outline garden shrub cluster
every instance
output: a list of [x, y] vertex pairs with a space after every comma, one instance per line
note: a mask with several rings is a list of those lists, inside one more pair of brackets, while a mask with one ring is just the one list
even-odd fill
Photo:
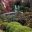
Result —
[[12, 22], [8, 23], [6, 28], [7, 28], [6, 32], [32, 32], [32, 29], [28, 27], [24, 26], [23, 27], [20, 23], [16, 22]]

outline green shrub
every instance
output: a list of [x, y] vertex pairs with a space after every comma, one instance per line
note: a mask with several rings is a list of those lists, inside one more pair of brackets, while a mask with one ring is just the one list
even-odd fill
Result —
[[8, 22], [3, 22], [2, 24], [5, 26], [7, 26]]
[[6, 22], [0, 21], [0, 27], [1, 25], [6, 27], [8, 23], [9, 22]]
[[7, 28], [6, 32], [32, 32], [31, 28], [24, 26], [23, 26], [20, 24], [16, 22], [12, 22], [7, 24]]

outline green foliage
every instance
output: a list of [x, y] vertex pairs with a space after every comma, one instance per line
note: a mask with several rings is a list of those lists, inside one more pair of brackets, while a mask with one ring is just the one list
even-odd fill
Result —
[[2, 4], [0, 2], [0, 10], [2, 10]]
[[8, 22], [3, 22], [1, 23], [5, 26], [7, 26]]
[[32, 32], [31, 28], [24, 26], [23, 26], [20, 24], [16, 22], [12, 22], [7, 24], [7, 28], [6, 32]]
[[20, 11], [23, 12], [28, 12], [29, 10], [29, 8], [22, 5], [20, 8]]
[[0, 21], [0, 27], [2, 25], [7, 26], [8, 22], [6, 22]]
[[29, 9], [24, 2], [22, 5], [15, 5], [13, 6], [13, 10], [18, 12], [19, 11], [24, 12], [28, 12], [29, 10]]
[[0, 3], [0, 14], [3, 13], [3, 5], [4, 4]]

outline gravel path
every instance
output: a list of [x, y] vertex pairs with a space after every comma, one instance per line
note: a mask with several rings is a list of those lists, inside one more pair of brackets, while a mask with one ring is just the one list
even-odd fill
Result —
[[5, 32], [2, 30], [0, 30], [0, 32]]

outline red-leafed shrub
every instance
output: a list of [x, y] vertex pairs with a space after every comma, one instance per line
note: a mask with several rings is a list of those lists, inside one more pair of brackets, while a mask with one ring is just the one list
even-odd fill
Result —
[[12, 6], [15, 1], [16, 0], [3, 0], [1, 1], [4, 7], [4, 12], [8, 12], [12, 11]]

